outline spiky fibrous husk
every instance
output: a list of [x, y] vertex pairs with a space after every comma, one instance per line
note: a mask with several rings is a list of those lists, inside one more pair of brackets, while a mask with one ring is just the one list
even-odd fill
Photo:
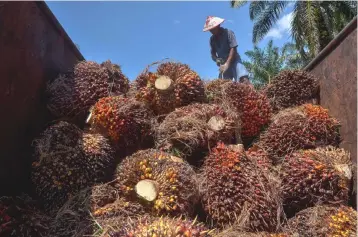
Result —
[[[188, 65], [174, 62], [165, 62], [160, 64], [155, 72], [150, 72], [148, 68], [136, 78], [136, 83], [138, 91], [136, 98], [146, 103], [150, 106], [157, 115], [161, 115], [166, 114], [172, 111], [177, 107], [184, 106], [194, 102], [201, 102], [205, 101], [204, 85], [198, 74], [191, 69]], [[164, 92], [156, 89], [155, 84], [156, 80], [162, 76], [168, 77], [174, 82], [173, 87]]]
[[205, 160], [201, 174], [201, 184], [200, 188], [204, 209], [208, 216], [210, 221], [217, 227], [225, 227], [232, 224], [239, 226], [245, 230], [252, 231], [275, 231], [279, 223], [280, 209], [277, 188], [277, 184], [271, 178], [268, 173], [263, 171], [242, 152], [230, 148], [221, 143], [212, 152]]
[[219, 103], [223, 102], [223, 85], [230, 82], [229, 80], [223, 79], [213, 79], [215, 80], [211, 80], [206, 83], [205, 84], [205, 89], [207, 100], [210, 103]]
[[66, 202], [58, 212], [52, 222], [50, 236], [57, 237], [65, 237], [69, 236], [73, 237], [92, 236], [102, 236], [105, 231], [109, 229], [114, 229], [125, 224], [128, 218], [136, 219], [138, 215], [145, 215], [144, 207], [140, 204], [131, 202], [125, 199], [118, 190], [111, 185], [111, 182], [103, 184], [97, 185], [90, 188], [83, 189], [77, 194]]
[[222, 79], [218, 79], [211, 82], [210, 87], [212, 91], [216, 90], [216, 89], [220, 91], [211, 92], [207, 92], [212, 98], [209, 100], [219, 103], [225, 103], [231, 105], [240, 115], [242, 123], [242, 129], [241, 134], [243, 138], [254, 137], [258, 135], [263, 127], [269, 123], [271, 114], [271, 110], [269, 102], [265, 95], [255, 90], [255, 89], [248, 85], [231, 81], [227, 82], [222, 81]]
[[305, 150], [294, 153], [286, 157], [284, 162], [280, 170], [280, 177], [282, 180], [281, 188], [284, 207], [289, 216], [305, 208], [313, 206], [319, 203], [336, 205], [348, 203], [350, 182], [352, 177], [352, 165], [349, 154], [341, 149], [336, 149], [331, 146], [326, 148], [319, 148], [315, 150]]
[[176, 107], [179, 107], [188, 105], [193, 102], [201, 102], [205, 101], [205, 92], [203, 83], [198, 74], [194, 72], [190, 72], [192, 73], [186, 73], [181, 76], [176, 80], [175, 89], [176, 103]]
[[259, 147], [255, 144], [253, 146], [249, 148], [246, 152], [247, 157], [252, 160], [255, 161], [256, 161], [257, 165], [261, 167], [262, 169], [267, 170], [271, 170], [272, 164], [272, 162], [270, 158], [268, 153]]
[[285, 109], [273, 117], [272, 122], [267, 129], [261, 136], [258, 145], [267, 152], [275, 164], [280, 163], [284, 156], [300, 149], [305, 149], [314, 148], [327, 145], [331, 145], [336, 146], [340, 143], [339, 122], [328, 114], [328, 110], [321, 107], [321, 106], [309, 104], [305, 104], [294, 108]]
[[127, 98], [120, 96], [103, 97], [91, 108], [92, 118], [91, 124], [94, 131], [102, 132], [109, 137], [116, 147], [118, 151], [124, 152], [124, 154], [132, 152], [139, 148], [148, 148], [153, 142], [151, 126], [151, 122], [153, 115], [144, 103], [138, 101], [133, 98]]
[[126, 94], [129, 88], [129, 80], [121, 71], [119, 66], [108, 61], [101, 64], [91, 61], [82, 61], [75, 65], [73, 72], [61, 75], [56, 79], [48, 84], [47, 91], [49, 98], [47, 105], [52, 114], [53, 114], [57, 117], [64, 117], [72, 119], [85, 117], [90, 107], [96, 103], [98, 99], [111, 95]]
[[318, 90], [318, 79], [314, 76], [308, 72], [301, 70], [286, 70], [281, 72], [273, 78], [271, 83], [264, 89], [265, 93], [269, 99], [274, 111], [278, 111], [287, 108], [301, 105], [308, 102], [317, 96]]
[[357, 211], [350, 207], [344, 206], [337, 207], [333, 206], [323, 205], [321, 206], [317, 206], [300, 211], [296, 216], [288, 220], [287, 224], [284, 228], [288, 232], [296, 235], [303, 236], [311, 237], [322, 236], [329, 236], [336, 237], [334, 236], [345, 237], [353, 237], [357, 236]]
[[61, 206], [70, 197], [83, 188], [93, 185], [95, 183], [104, 181], [108, 179], [115, 169], [114, 158], [114, 153], [107, 139], [99, 134], [90, 134], [84, 133], [74, 125], [62, 121], [51, 126], [45, 130], [39, 139], [35, 140], [34, 145], [35, 152], [34, 156], [36, 160], [32, 163], [32, 170], [31, 177], [37, 193], [44, 203], [46, 209], [52, 212]]
[[153, 217], [145, 216], [138, 220], [129, 222], [117, 232], [113, 231], [109, 231], [106, 237], [145, 237], [149, 236], [162, 237], [213, 237], [211, 229], [206, 228], [204, 224], [193, 220], [181, 218], [159, 217]]
[[236, 229], [232, 227], [218, 233], [213, 236], [218, 237], [294, 237], [287, 233], [278, 233], [260, 232], [245, 232], [237, 230], [234, 230]]
[[5, 237], [26, 237], [30, 236], [47, 237], [48, 235], [48, 230], [50, 223], [50, 218], [43, 213], [39, 210], [36, 202], [26, 195], [23, 195], [14, 197], [4, 196], [0, 197], [0, 236]]
[[[156, 131], [156, 140], [157, 146], [166, 150], [179, 152], [181, 157], [187, 158], [192, 154], [197, 154], [200, 152], [205, 152], [219, 141], [230, 144], [235, 136], [235, 131], [239, 129], [240, 125], [238, 115], [227, 108], [225, 106], [213, 104], [200, 104], [196, 103], [183, 107], [179, 108], [167, 115]], [[222, 120], [217, 123], [224, 122], [218, 130], [216, 130], [208, 123], [213, 117]]]
[[[166, 153], [152, 149], [135, 152], [132, 156], [126, 158], [117, 168], [117, 177], [114, 185], [117, 189], [122, 190], [124, 195], [134, 202], [139, 202], [144, 203], [147, 211], [154, 215], [168, 214], [175, 215], [181, 214], [188, 215], [193, 213], [194, 207], [198, 201], [198, 189], [197, 185], [196, 174], [189, 164], [179, 158], [176, 158]], [[151, 200], [141, 198], [137, 195], [139, 191], [135, 189], [139, 182], [145, 180], [155, 185], [155, 197]]]

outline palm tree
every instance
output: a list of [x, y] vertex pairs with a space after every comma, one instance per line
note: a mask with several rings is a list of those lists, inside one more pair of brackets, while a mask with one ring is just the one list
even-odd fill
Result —
[[243, 60], [243, 64], [249, 73], [252, 82], [256, 87], [260, 87], [270, 82], [271, 79], [278, 74], [281, 70], [286, 69], [300, 68], [304, 65], [304, 61], [296, 49], [296, 45], [292, 43], [287, 43], [281, 48], [274, 46], [271, 39], [263, 50], [255, 45], [253, 50], [246, 51], [245, 54], [250, 60], [244, 61]]
[[[291, 30], [292, 36], [302, 57], [306, 57], [306, 59], [312, 58], [328, 44], [344, 27], [347, 23], [357, 15], [357, 1], [294, 1], [293, 19], [291, 23]], [[253, 34], [253, 43], [257, 44], [261, 40], [262, 40], [277, 21], [288, 5], [293, 2], [285, 1], [251, 1], [249, 9], [250, 20], [254, 21]], [[231, 2], [231, 8], [238, 8], [248, 3], [248, 1], [235, 0]]]

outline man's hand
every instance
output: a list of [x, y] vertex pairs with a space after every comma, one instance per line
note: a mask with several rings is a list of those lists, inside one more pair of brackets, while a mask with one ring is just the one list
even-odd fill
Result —
[[219, 69], [221, 73], [222, 72], [223, 73], [227, 71], [229, 67], [229, 63], [227, 61], [225, 64], [221, 65]]

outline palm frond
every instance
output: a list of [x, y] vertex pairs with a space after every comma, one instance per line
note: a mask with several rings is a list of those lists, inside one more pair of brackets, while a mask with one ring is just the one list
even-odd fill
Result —
[[268, 2], [266, 7], [262, 12], [257, 18], [254, 23], [253, 34], [253, 43], [257, 43], [264, 38], [264, 37], [269, 31], [279, 18], [280, 15], [289, 2], [285, 1], [272, 1]]
[[254, 1], [250, 3], [249, 10], [250, 20], [255, 20], [262, 12], [267, 6], [267, 4], [270, 2], [266, 1]]
[[234, 1], [230, 1], [230, 4], [231, 8], [239, 8], [245, 5], [248, 1], [242, 0], [232, 0]]

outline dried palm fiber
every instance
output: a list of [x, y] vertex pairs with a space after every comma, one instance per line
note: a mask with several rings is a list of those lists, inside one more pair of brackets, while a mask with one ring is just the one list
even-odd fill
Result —
[[326, 205], [321, 205], [302, 210], [294, 217], [289, 219], [287, 224], [284, 228], [287, 232], [301, 236], [314, 237], [318, 236], [337, 237], [357, 237], [357, 211], [350, 207], [344, 206], [339, 207]]
[[338, 121], [329, 115], [328, 110], [321, 107], [321, 106], [309, 104], [305, 104], [300, 106], [283, 110], [277, 114], [272, 118], [272, 122], [267, 129], [261, 136], [258, 145], [268, 153], [275, 164], [277, 164], [281, 162], [284, 156], [300, 149], [309, 149], [329, 145], [338, 146], [340, 142], [340, 138], [339, 129], [340, 125]]
[[[269, 123], [271, 114], [271, 110], [270, 105], [268, 99], [264, 95], [248, 85], [231, 81], [227, 82], [222, 81], [222, 79], [212, 81], [207, 87], [211, 90], [206, 93], [213, 98], [210, 100], [219, 103], [226, 103], [232, 106], [240, 115], [242, 123], [241, 128], [242, 126], [241, 136], [244, 138], [248, 138], [257, 136], [260, 132], [263, 127]], [[214, 90], [218, 90], [220, 92], [209, 92]]]
[[353, 165], [350, 159], [350, 154], [342, 149], [337, 149], [330, 146], [325, 148], [318, 148], [314, 150], [305, 150], [296, 152], [286, 157], [280, 170], [280, 177], [282, 181], [281, 189], [284, 207], [287, 215], [291, 216], [302, 209], [313, 206], [317, 204], [330, 204], [338, 205], [342, 204], [346, 205], [348, 203], [350, 182], [351, 182]]
[[240, 152], [221, 143], [207, 156], [201, 171], [200, 189], [203, 205], [211, 224], [219, 228], [224, 228], [228, 225], [234, 225], [248, 231], [275, 231], [280, 223], [281, 207], [279, 203], [276, 181], [269, 176], [269, 173], [265, 172], [247, 157], [244, 152]]
[[267, 152], [262, 149], [255, 144], [253, 146], [249, 148], [246, 152], [247, 157], [252, 160], [257, 162], [257, 165], [261, 167], [262, 169], [267, 170], [271, 170], [272, 166], [272, 162]]
[[205, 84], [205, 89], [207, 101], [210, 103], [219, 103], [223, 102], [223, 85], [227, 83], [230, 83], [230, 81], [225, 79], [213, 79], [215, 80], [211, 80], [206, 83]]
[[236, 230], [235, 226], [232, 226], [220, 232], [216, 233], [215, 233], [214, 237], [289, 237], [293, 236], [287, 233], [280, 232], [276, 233], [262, 232], [248, 232], [237, 230]]
[[0, 237], [27, 237], [31, 236], [42, 237], [48, 237], [48, 230], [50, 222], [50, 218], [40, 211], [37, 206], [37, 203], [28, 196], [24, 194], [23, 195], [14, 197], [6, 196], [0, 197]]
[[113, 184], [117, 189], [122, 191], [124, 196], [134, 202], [142, 203], [147, 211], [153, 215], [160, 215], [164, 214], [177, 215], [181, 214], [186, 215], [191, 215], [195, 206], [198, 201], [198, 189], [197, 185], [196, 174], [189, 164], [181, 159], [160, 151], [151, 149], [136, 152], [131, 156], [126, 158], [117, 168], [117, 176], [116, 180]]
[[[172, 111], [177, 107], [184, 106], [194, 102], [202, 102], [205, 100], [204, 91], [204, 86], [198, 74], [191, 69], [188, 65], [174, 62], [155, 62], [147, 67], [137, 78], [136, 83], [138, 91], [137, 96], [138, 100], [146, 102], [153, 110], [158, 115], [166, 114]], [[154, 64], [159, 64], [155, 72], [150, 72], [149, 69]]]
[[58, 212], [51, 224], [50, 236], [57, 237], [65, 237], [69, 236], [73, 237], [92, 236], [102, 236], [109, 229], [115, 229], [123, 225], [127, 222], [127, 218], [137, 219], [139, 215], [144, 215], [145, 213], [143, 206], [138, 203], [134, 203], [127, 200], [122, 196], [121, 192], [112, 186], [111, 182], [84, 189], [67, 201]]
[[265, 93], [270, 100], [271, 105], [274, 111], [278, 111], [284, 109], [295, 106], [298, 106], [303, 104], [309, 102], [318, 95], [318, 79], [313, 75], [308, 72], [301, 70], [286, 70], [281, 72], [276, 76], [272, 80], [270, 84], [264, 89]]
[[91, 126], [94, 131], [100, 132], [109, 137], [112, 142], [115, 146], [120, 154], [123, 155], [129, 154], [140, 148], [149, 148], [154, 144], [151, 127], [153, 115], [150, 109], [143, 103], [138, 101], [133, 98], [127, 98], [120, 96], [102, 97], [91, 109], [92, 116], [91, 121]]
[[32, 165], [32, 171], [31, 176], [37, 195], [43, 200], [45, 209], [52, 212], [62, 206], [67, 199], [83, 188], [90, 186], [98, 182], [102, 182], [109, 179], [115, 168], [113, 149], [109, 145], [108, 140], [101, 135], [84, 133], [74, 125], [61, 121], [47, 128], [38, 139], [34, 141], [34, 147], [35, 151], [34, 156], [36, 160]]
[[198, 159], [197, 155], [202, 152], [206, 152], [212, 147], [216, 145], [219, 140], [225, 143], [231, 143], [235, 137], [235, 133], [240, 127], [238, 115], [223, 105], [194, 103], [190, 105], [179, 108], [167, 115], [164, 120], [160, 124], [156, 130], [156, 142], [157, 146], [167, 151], [173, 152], [174, 151], [179, 153], [180, 157], [184, 157], [191, 162], [190, 156], [194, 155], [197, 160]]
[[65, 117], [74, 119], [79, 118], [83, 119], [92, 105], [94, 105], [100, 98], [112, 95], [126, 94], [129, 88], [129, 80], [121, 71], [119, 65], [113, 64], [108, 60], [101, 64], [91, 61], [83, 61], [76, 64], [72, 72], [61, 75], [47, 85], [47, 93], [49, 96], [47, 106], [51, 113], [57, 117]]
[[134, 221], [130, 221], [118, 231], [110, 231], [103, 237], [146, 237], [148, 236], [155, 237], [213, 237], [212, 231], [207, 228], [204, 224], [195, 220], [181, 218], [163, 217], [157, 217], [143, 216], [142, 218]]

